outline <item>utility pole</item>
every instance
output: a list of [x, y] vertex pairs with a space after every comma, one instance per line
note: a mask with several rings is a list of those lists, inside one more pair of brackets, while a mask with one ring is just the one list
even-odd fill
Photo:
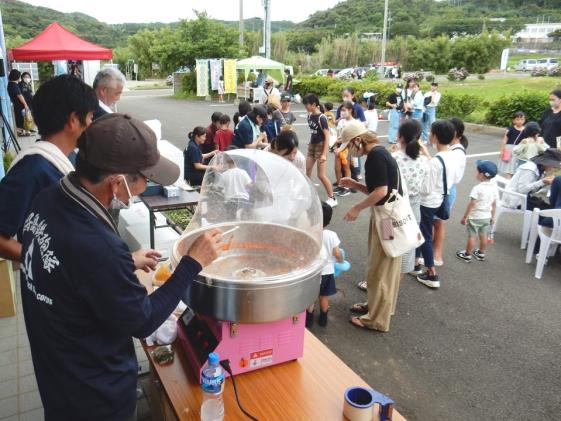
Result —
[[381, 74], [383, 78], [385, 74], [386, 49], [387, 39], [388, 14], [389, 2], [389, 1], [390, 0], [385, 0], [384, 9], [384, 19], [383, 28], [382, 41], [381, 64]]
[[241, 51], [244, 47], [244, 27], [243, 6], [243, 0], [239, 0], [239, 40], [240, 49]]
[[265, 13], [264, 26], [263, 42], [263, 46], [265, 51], [265, 57], [270, 59], [271, 51], [271, 0], [263, 0], [263, 4]]

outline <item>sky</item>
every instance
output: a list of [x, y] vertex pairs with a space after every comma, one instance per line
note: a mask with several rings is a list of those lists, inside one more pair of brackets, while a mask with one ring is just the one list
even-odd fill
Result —
[[[105, 23], [137, 23], [160, 22], [168, 23], [183, 19], [189, 19], [194, 17], [193, 9], [200, 10], [205, 9], [212, 18], [223, 20], [237, 20], [239, 16], [239, 0], [206, 0], [202, 1], [184, 0], [159, 0], [153, 3], [148, 1], [130, 0], [99, 0], [93, 1], [87, 0], [26, 0], [26, 2], [37, 6], [47, 7], [63, 12], [80, 12], [91, 16]], [[316, 11], [330, 8], [343, 0], [271, 0], [272, 20], [290, 20], [294, 22], [301, 22]], [[259, 16], [263, 16], [262, 0], [244, 0], [244, 18]]]

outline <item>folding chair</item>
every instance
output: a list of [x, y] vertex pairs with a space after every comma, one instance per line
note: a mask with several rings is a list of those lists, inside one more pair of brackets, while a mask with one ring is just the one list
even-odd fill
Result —
[[[532, 212], [531, 221], [531, 228], [526, 256], [526, 263], [531, 263], [532, 261], [536, 241], [539, 235], [540, 241], [540, 248], [537, 258], [537, 262], [535, 274], [535, 278], [541, 279], [544, 267], [548, 258], [554, 255], [557, 248], [561, 243], [561, 209], [540, 210], [537, 208]], [[542, 217], [549, 217], [553, 219], [553, 228], [545, 227], [538, 224], [540, 215]]]
[[[522, 215], [523, 217], [522, 231], [520, 248], [525, 249], [527, 244], [530, 230], [530, 220], [533, 212], [527, 210], [526, 195], [516, 192], [506, 190], [506, 185], [509, 181], [505, 179], [507, 183], [502, 186], [500, 180], [497, 180], [496, 184], [499, 191], [499, 195], [500, 199], [497, 205], [495, 219], [493, 226], [491, 227], [490, 238], [493, 239], [495, 234], [498, 222], [502, 214], [511, 214]], [[520, 203], [520, 208], [512, 208], [504, 205], [504, 198], [508, 196], [516, 200], [514, 201]]]

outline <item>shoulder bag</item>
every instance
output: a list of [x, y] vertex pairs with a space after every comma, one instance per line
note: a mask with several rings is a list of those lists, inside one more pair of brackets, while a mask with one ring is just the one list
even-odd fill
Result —
[[436, 213], [437, 217], [442, 220], [448, 220], [450, 217], [450, 205], [448, 193], [446, 167], [444, 161], [441, 157], [437, 155], [436, 157], [442, 165], [443, 169], [443, 200], [441, 204]]
[[[504, 148], [502, 152], [500, 157], [503, 162], [509, 162], [512, 156], [513, 151], [512, 149], [508, 149]], [[524, 130], [523, 130], [519, 132], [519, 134], [515, 140], [513, 144], [513, 146], [516, 146], [519, 139]]]
[[419, 226], [411, 207], [408, 198], [399, 194], [399, 187], [401, 183], [401, 174], [398, 167], [398, 182], [397, 189], [392, 190], [391, 194], [387, 200], [383, 205], [373, 206], [373, 212], [381, 244], [386, 255], [390, 257], [397, 257], [401, 256], [424, 243], [424, 239], [420, 231]]

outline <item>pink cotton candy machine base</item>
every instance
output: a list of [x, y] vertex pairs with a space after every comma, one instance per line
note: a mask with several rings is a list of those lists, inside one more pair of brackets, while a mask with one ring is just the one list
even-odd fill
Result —
[[286, 319], [275, 322], [255, 324], [238, 324], [234, 322], [218, 321], [208, 317], [195, 314], [192, 310], [188, 309], [178, 321], [178, 340], [195, 374], [200, 379], [201, 372], [210, 352], [218, 352], [222, 361], [228, 359], [234, 375], [240, 374], [286, 362], [295, 360], [303, 356], [305, 325], [305, 313]]

